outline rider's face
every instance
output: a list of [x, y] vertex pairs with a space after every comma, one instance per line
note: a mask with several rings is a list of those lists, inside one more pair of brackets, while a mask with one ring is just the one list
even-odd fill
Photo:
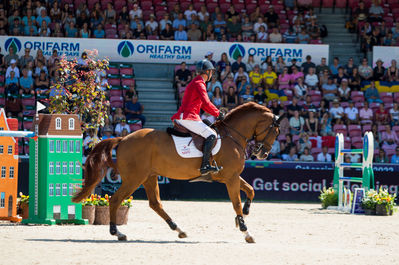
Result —
[[206, 71], [207, 73], [208, 78], [207, 82], [211, 80], [212, 76], [214, 71], [212, 70], [208, 70]]

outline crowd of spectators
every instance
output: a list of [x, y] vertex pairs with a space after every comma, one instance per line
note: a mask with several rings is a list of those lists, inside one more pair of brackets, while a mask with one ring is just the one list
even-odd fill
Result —
[[399, 23], [395, 23], [399, 17], [399, 3], [394, 1], [384, 1], [374, 0], [365, 2], [361, 1], [352, 6], [351, 18], [346, 27], [352, 32], [356, 32], [359, 34], [361, 50], [365, 55], [369, 52], [371, 52], [374, 46], [399, 46]]
[[237, 3], [226, 6], [226, 3], [196, 3], [158, 0], [160, 1], [144, 0], [139, 2], [135, 0], [115, 0], [87, 1], [83, 0], [69, 1], [16, 1], [0, 3], [0, 35], [56, 37], [105, 38], [140, 39], [153, 39], [187, 41], [241, 41], [283, 43], [320, 43], [323, 35], [323, 28], [318, 25], [316, 16], [311, 8], [306, 8], [296, 5], [296, 1], [285, 1], [275, 0], [262, 3]]
[[[212, 102], [219, 108], [231, 109], [240, 104], [250, 101], [254, 101], [270, 108], [275, 115], [288, 114], [281, 122], [281, 132], [280, 136], [273, 146], [269, 159], [281, 159], [287, 161], [331, 161], [334, 150], [334, 134], [340, 131], [351, 138], [346, 139], [350, 147], [362, 148], [361, 137], [366, 130], [374, 133], [376, 153], [376, 162], [386, 162], [399, 163], [399, 160], [395, 153], [399, 146], [399, 93], [380, 93], [375, 86], [375, 81], [383, 80], [394, 81], [399, 80], [399, 74], [395, 59], [389, 69], [381, 69], [381, 60], [373, 70], [365, 57], [357, 64], [352, 57], [345, 64], [341, 64], [338, 58], [335, 58], [329, 66], [323, 57], [320, 62], [313, 62], [312, 57], [308, 55], [305, 62], [299, 65], [295, 59], [286, 64], [281, 56], [275, 63], [269, 57], [260, 64], [256, 64], [250, 55], [245, 63], [240, 56], [234, 62], [230, 62], [226, 54], [221, 54], [219, 60], [215, 60], [211, 51], [204, 56], [213, 63], [217, 70], [211, 81], [207, 85], [208, 95]], [[181, 99], [184, 95], [185, 86], [195, 75], [194, 69], [182, 62], [175, 70], [175, 82]], [[382, 160], [377, 155], [379, 150], [384, 153], [386, 158]], [[203, 117], [213, 121], [213, 117], [204, 112]], [[356, 161], [361, 158], [353, 155], [347, 158]]]

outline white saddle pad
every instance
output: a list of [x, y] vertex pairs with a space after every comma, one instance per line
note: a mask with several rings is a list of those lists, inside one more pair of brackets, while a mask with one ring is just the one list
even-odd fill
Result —
[[[176, 150], [179, 155], [184, 158], [191, 158], [202, 157], [203, 155], [202, 151], [198, 150], [195, 146], [193, 142], [191, 137], [178, 137], [174, 135], [172, 135], [175, 144]], [[221, 145], [221, 140], [222, 139], [218, 138], [215, 146], [212, 151], [212, 155], [216, 155], [220, 149]]]

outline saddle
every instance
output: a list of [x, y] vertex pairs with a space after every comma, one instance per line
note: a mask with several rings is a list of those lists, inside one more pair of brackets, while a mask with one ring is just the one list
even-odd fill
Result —
[[[181, 125], [175, 122], [173, 122], [174, 126], [173, 128], [169, 127], [168, 129], [167, 127], [167, 133], [171, 135], [174, 135], [178, 137], [192, 137], [192, 139], [189, 144], [191, 144], [191, 142], [193, 142], [195, 147], [199, 150], [202, 151], [203, 149], [203, 145], [205, 140], [202, 136], [188, 130], [188, 129]], [[204, 120], [204, 123], [208, 125], [209, 126], [211, 126], [211, 124], [208, 120]], [[214, 144], [212, 147], [212, 150], [215, 146], [216, 144], [216, 140]]]

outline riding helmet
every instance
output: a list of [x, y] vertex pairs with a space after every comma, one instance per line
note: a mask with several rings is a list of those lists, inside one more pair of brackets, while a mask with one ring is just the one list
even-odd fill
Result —
[[206, 59], [204, 59], [202, 60], [197, 63], [196, 68], [197, 72], [201, 73], [207, 70], [215, 70], [215, 68], [212, 63], [208, 60]]

